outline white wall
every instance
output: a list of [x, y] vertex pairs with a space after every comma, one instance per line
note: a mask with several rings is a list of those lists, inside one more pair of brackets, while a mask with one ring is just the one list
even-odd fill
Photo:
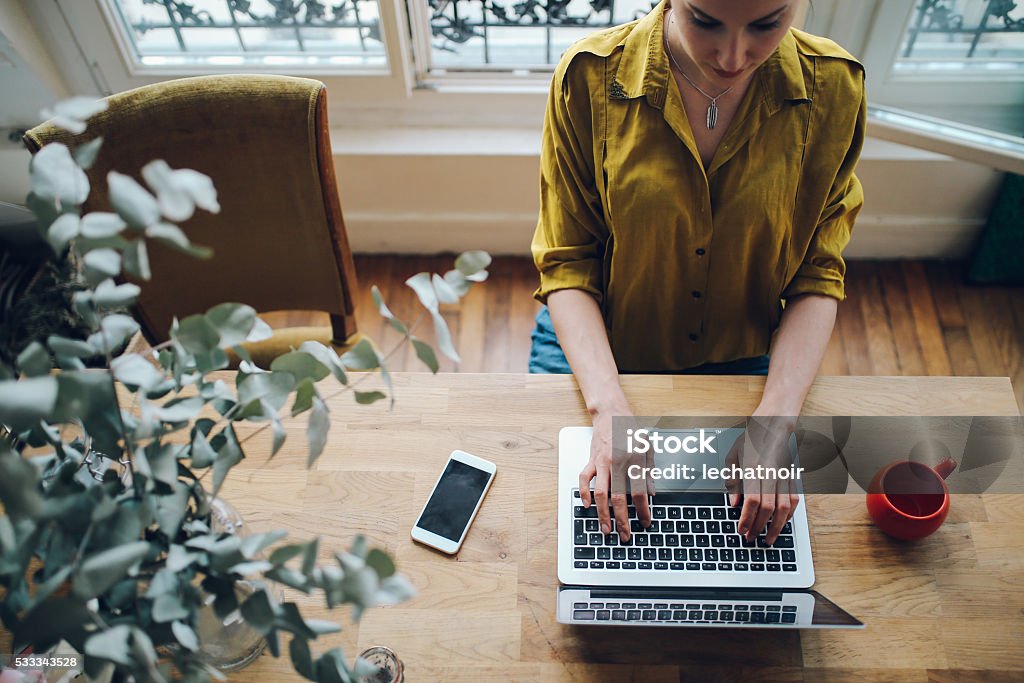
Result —
[[[498, 135], [491, 131], [424, 129], [397, 135], [394, 131], [342, 128], [332, 132], [339, 189], [352, 246], [359, 251], [427, 253], [482, 247], [496, 253], [527, 253], [538, 210], [539, 136], [536, 130], [507, 130]], [[847, 255], [853, 258], [966, 257], [971, 253], [1000, 185], [1002, 174], [987, 167], [869, 137], [857, 172], [864, 185], [866, 199]]]

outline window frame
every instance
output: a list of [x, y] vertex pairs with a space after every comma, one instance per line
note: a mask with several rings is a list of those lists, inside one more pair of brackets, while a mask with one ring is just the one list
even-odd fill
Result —
[[[905, 30], [920, 0], [817, 0], [807, 29], [813, 33], [829, 36], [859, 58], [865, 67], [867, 92], [872, 101], [887, 106], [905, 108], [916, 106], [934, 107], [940, 116], [943, 109], [965, 101], [984, 102], [987, 107], [1021, 106], [1024, 102], [1024, 80], [1019, 73], [967, 69], [959, 72], [897, 72], [895, 68]], [[951, 100], [950, 87], [956, 88], [958, 93], [955, 101]], [[1017, 84], [1019, 88], [1007, 88], [1007, 83]]]
[[[170, 79], [216, 73], [216, 69], [195, 65], [171, 65], [166, 67], [138, 64], [129, 38], [122, 31], [122, 20], [112, 0], [52, 0], [48, 2], [27, 2], [26, 8], [44, 33], [49, 33], [50, 43], [72, 90], [79, 93], [94, 92], [105, 95]], [[254, 65], [230, 66], [231, 73], [258, 73], [290, 75], [315, 78], [324, 82], [330, 91], [342, 93], [365, 102], [395, 102], [407, 98], [413, 86], [413, 75], [406, 57], [409, 51], [405, 3], [401, 0], [378, 0], [387, 66], [379, 69]], [[67, 68], [77, 57], [81, 68]]]

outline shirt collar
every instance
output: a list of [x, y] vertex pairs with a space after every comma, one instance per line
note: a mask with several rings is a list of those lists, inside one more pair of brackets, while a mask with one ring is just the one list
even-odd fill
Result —
[[[623, 100], [646, 96], [650, 105], [660, 109], [664, 106], [671, 71], [667, 56], [663, 47], [664, 14], [669, 0], [662, 0], [653, 10], [639, 21], [624, 41], [623, 53], [610, 87], [610, 98]], [[774, 53], [759, 67], [758, 76], [764, 100], [772, 114], [780, 108], [786, 100], [810, 100], [807, 94], [804, 75], [793, 32], [789, 30]]]

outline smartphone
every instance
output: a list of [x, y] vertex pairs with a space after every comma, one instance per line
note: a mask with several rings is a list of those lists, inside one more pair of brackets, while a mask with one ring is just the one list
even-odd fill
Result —
[[457, 450], [452, 452], [443, 471], [437, 481], [410, 534], [414, 540], [449, 554], [457, 553], [495, 476], [496, 464], [462, 451]]

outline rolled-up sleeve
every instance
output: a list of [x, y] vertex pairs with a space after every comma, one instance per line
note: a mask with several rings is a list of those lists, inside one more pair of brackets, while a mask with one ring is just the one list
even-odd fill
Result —
[[572, 56], [567, 54], [555, 73], [550, 92], [543, 131], [540, 182], [540, 213], [532, 244], [532, 255], [540, 276], [540, 285], [534, 293], [535, 298], [544, 303], [551, 292], [564, 289], [578, 289], [590, 292], [600, 303], [603, 293], [603, 254], [607, 233], [601, 202], [595, 183], [595, 162], [594, 131], [590, 88], [585, 74], [569, 69]]
[[845, 299], [844, 281], [846, 266], [842, 254], [850, 240], [853, 226], [864, 201], [862, 186], [854, 172], [864, 144], [866, 121], [866, 100], [862, 69], [856, 69], [859, 76], [859, 109], [851, 135], [842, 137], [849, 142], [844, 157], [829, 193], [803, 261], [782, 294], [783, 299], [805, 294], [821, 294], [841, 300]]

